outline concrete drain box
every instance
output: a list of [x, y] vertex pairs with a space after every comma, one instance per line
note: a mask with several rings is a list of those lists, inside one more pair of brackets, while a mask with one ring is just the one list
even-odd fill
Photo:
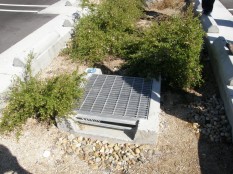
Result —
[[127, 142], [144, 143], [155, 143], [157, 136], [159, 125], [160, 101], [160, 80], [153, 80], [136, 77], [130, 77], [113, 75], [89, 74], [89, 76], [85, 88], [84, 96], [80, 102], [79, 107], [75, 111], [76, 114], [58, 121], [57, 123], [59, 128], [73, 133], [82, 134], [89, 136], [104, 138], [106, 137], [115, 140], [119, 140]]

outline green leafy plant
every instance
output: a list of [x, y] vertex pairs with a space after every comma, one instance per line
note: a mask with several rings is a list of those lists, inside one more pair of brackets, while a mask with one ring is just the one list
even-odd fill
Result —
[[126, 58], [127, 62], [126, 67], [129, 73], [134, 75], [148, 77], [154, 77], [159, 74], [161, 74], [163, 78], [167, 80], [172, 87], [177, 88], [187, 88], [197, 86], [202, 83], [202, 79], [201, 74], [202, 66], [200, 63], [200, 54], [202, 47], [204, 33], [198, 18], [193, 16], [191, 9], [190, 7], [188, 11], [180, 15], [172, 17], [160, 23], [154, 22], [152, 26], [143, 30], [143, 35], [126, 41], [122, 45], [120, 53], [122, 57]]
[[92, 9], [92, 14], [81, 19], [75, 29], [75, 33], [68, 51], [72, 58], [93, 64], [102, 62], [108, 55], [119, 57], [126, 60], [125, 68], [128, 75], [138, 76], [152, 78], [156, 77], [161, 74], [161, 75], [173, 88], [188, 88], [200, 85], [202, 81], [201, 73], [202, 67], [200, 63], [200, 53], [202, 48], [204, 32], [203, 31], [199, 19], [193, 16], [192, 7], [188, 8], [186, 12], [164, 19], [164, 21], [154, 21], [150, 27], [141, 28], [137, 27], [136, 23], [143, 14], [143, 4], [141, 0], [104, 0], [101, 4]]
[[139, 19], [142, 14], [142, 2], [139, 0], [104, 0], [101, 4], [97, 6], [96, 10], [92, 9], [91, 14], [81, 19], [75, 29], [74, 37], [73, 37], [71, 46], [68, 53], [70, 54], [73, 59], [78, 59], [85, 62], [90, 63], [95, 63], [100, 62], [104, 59], [106, 55], [112, 55], [116, 54], [118, 48], [121, 42], [127, 34], [132, 33], [135, 28], [135, 22]]
[[82, 94], [82, 90], [79, 86], [82, 81], [82, 77], [75, 72], [71, 74], [63, 74], [44, 81], [40, 80], [37, 76], [33, 77], [31, 70], [31, 65], [32, 55], [31, 55], [25, 69], [24, 79], [17, 78], [9, 94], [9, 101], [7, 107], [3, 111], [3, 116], [0, 123], [0, 131], [4, 132], [7, 131], [11, 131], [15, 129], [20, 129], [23, 123], [25, 123], [28, 118], [33, 117], [40, 121], [44, 121], [48, 123], [53, 123], [55, 116], [59, 117], [64, 116], [71, 112], [73, 108]]

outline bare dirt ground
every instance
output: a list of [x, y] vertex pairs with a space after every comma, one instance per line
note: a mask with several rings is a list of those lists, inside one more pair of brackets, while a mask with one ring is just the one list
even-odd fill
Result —
[[[21, 136], [18, 140], [14, 133], [0, 136], [0, 173], [33, 173], [38, 174], [42, 173], [53, 174], [55, 173], [60, 174], [67, 173], [74, 174], [78, 173], [82, 174], [91, 173], [136, 173], [140, 174], [173, 173], [192, 173], [196, 174], [200, 173], [205, 174], [223, 173], [228, 174], [233, 173], [233, 168], [232, 164], [233, 156], [233, 147], [231, 143], [211, 142], [208, 137], [196, 132], [190, 119], [190, 112], [189, 103], [201, 100], [202, 98], [216, 94], [219, 95], [214, 81], [209, 62], [205, 62], [205, 67], [204, 76], [206, 80], [205, 84], [200, 88], [186, 93], [177, 91], [172, 91], [165, 86], [162, 91], [161, 96], [161, 103], [160, 126], [158, 141], [150, 147], [154, 152], [150, 160], [144, 163], [137, 163], [130, 168], [127, 172], [113, 172], [106, 170], [100, 170], [89, 167], [87, 163], [74, 154], [67, 153], [56, 143], [58, 139], [67, 136], [67, 133], [60, 132], [55, 126], [47, 126], [30, 119], [25, 126]], [[77, 66], [70, 61], [62, 57], [57, 57], [52, 64], [43, 74], [51, 74], [55, 71], [68, 71]], [[107, 63], [110, 69], [116, 67], [115, 61], [113, 64]]]

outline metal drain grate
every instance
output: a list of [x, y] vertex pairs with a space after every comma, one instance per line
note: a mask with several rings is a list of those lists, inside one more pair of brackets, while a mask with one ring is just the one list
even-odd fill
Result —
[[80, 106], [78, 113], [77, 118], [85, 120], [92, 120], [103, 121], [116, 122], [135, 125], [137, 120], [142, 119], [147, 119], [149, 110], [150, 99], [152, 87], [152, 80], [148, 80], [141, 78], [110, 75], [98, 75], [94, 74], [89, 78], [85, 88], [85, 93]]

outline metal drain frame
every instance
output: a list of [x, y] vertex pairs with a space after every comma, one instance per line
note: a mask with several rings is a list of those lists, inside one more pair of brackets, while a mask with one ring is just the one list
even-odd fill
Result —
[[77, 110], [78, 114], [76, 115], [76, 119], [83, 123], [91, 124], [90, 120], [94, 120], [92, 124], [98, 125], [98, 122], [104, 121], [104, 122], [124, 124], [131, 125], [135, 126], [140, 119], [148, 119], [149, 110], [152, 90], [153, 80], [150, 80], [137, 77], [133, 77], [110, 75], [102, 75], [92, 74], [89, 78], [87, 83], [85, 87], [86, 91], [80, 106]]

